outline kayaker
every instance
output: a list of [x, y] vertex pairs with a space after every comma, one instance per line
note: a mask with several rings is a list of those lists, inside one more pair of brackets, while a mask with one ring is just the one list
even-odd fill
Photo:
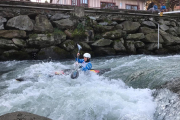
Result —
[[[79, 59], [79, 57], [76, 58], [76, 61], [79, 63], [81, 63], [81, 66], [80, 67], [82, 71], [86, 71], [91, 69], [92, 67], [92, 65], [90, 61], [91, 55], [88, 53], [84, 53], [83, 57], [85, 58], [83, 59]], [[81, 53], [77, 53], [77, 56], [81, 55], [79, 54]]]

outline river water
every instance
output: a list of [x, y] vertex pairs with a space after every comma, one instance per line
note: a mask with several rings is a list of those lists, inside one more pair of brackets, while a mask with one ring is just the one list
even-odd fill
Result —
[[[156, 90], [156, 88], [166, 82], [180, 77], [180, 55], [164, 56], [131, 55], [133, 56], [113, 56], [97, 58], [92, 59], [93, 69], [98, 69], [111, 68], [111, 70], [100, 76], [93, 73], [86, 75], [82, 72], [78, 78], [79, 79], [71, 79], [69, 75], [54, 75], [54, 72], [65, 69], [73, 69], [74, 60], [50, 61], [10, 61], [0, 62], [0, 115], [17, 111], [24, 111], [47, 117], [56, 120], [131, 120], [180, 120], [180, 101], [178, 96], [167, 89]], [[19, 82], [14, 79], [20, 77], [24, 77], [26, 81]]]

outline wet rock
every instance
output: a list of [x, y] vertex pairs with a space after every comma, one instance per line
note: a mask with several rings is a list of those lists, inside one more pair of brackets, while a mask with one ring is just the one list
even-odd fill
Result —
[[30, 57], [26, 52], [14, 50], [11, 50], [3, 52], [2, 56], [3, 60], [26, 60], [30, 59]]
[[145, 46], [145, 44], [141, 41], [135, 41], [135, 47], [137, 48], [141, 48]]
[[153, 52], [146, 50], [148, 49], [139, 48], [141, 49], [137, 49], [137, 53], [140, 54], [154, 55], [153, 54]]
[[33, 30], [34, 26], [34, 25], [30, 18], [26, 15], [21, 15], [19, 16], [14, 17], [10, 19], [9, 19], [6, 25], [8, 27], [12, 28], [16, 28], [20, 30], [31, 31]]
[[127, 32], [128, 33], [133, 33], [135, 32], [139, 29], [140, 25], [140, 24], [141, 23], [137, 22], [126, 21], [122, 23], [123, 27], [123, 30]]
[[117, 29], [119, 29], [123, 30], [123, 25], [122, 24], [118, 24], [114, 27]]
[[169, 27], [164, 24], [163, 24], [159, 26], [161, 30], [165, 31], [169, 30]]
[[0, 38], [0, 48], [3, 49], [8, 49], [6, 50], [14, 49], [18, 49], [18, 47], [14, 44], [12, 40], [11, 40]]
[[[146, 46], [147, 50], [152, 51], [158, 49], [158, 43], [149, 43], [151, 44], [146, 44]], [[159, 49], [163, 48], [162, 47], [162, 44], [159, 44]]]
[[36, 16], [35, 20], [34, 31], [38, 33], [49, 32], [51, 32], [49, 33], [53, 32], [53, 27], [51, 23], [45, 15], [40, 15]]
[[103, 36], [104, 38], [109, 39], [120, 39], [120, 38], [125, 36], [126, 34], [126, 32], [122, 30], [119, 29], [119, 30], [112, 31], [104, 33]]
[[124, 18], [119, 16], [116, 16], [112, 18], [112, 20], [118, 22], [122, 22], [126, 20]]
[[125, 38], [128, 40], [140, 40], [145, 38], [144, 34], [142, 33], [137, 33], [135, 34], [127, 34], [129, 35]]
[[94, 51], [95, 55], [96, 56], [102, 56], [111, 55], [115, 55], [116, 54], [114, 49], [109, 47], [98, 47], [94, 49], [95, 53]]
[[0, 120], [51, 120], [51, 119], [37, 115], [25, 112], [19, 111], [18, 112], [8, 113], [1, 116], [0, 115]]
[[40, 50], [39, 49], [33, 48], [26, 48], [22, 50], [28, 53], [36, 53]]
[[72, 20], [68, 19], [61, 19], [63, 20], [53, 21], [53, 22], [56, 26], [57, 28], [62, 29], [68, 29], [73, 28], [74, 24], [74, 22]]
[[4, 28], [4, 22], [8, 21], [7, 20], [7, 19], [1, 16], [0, 17], [0, 30], [3, 30]]
[[178, 27], [173, 28], [175, 27], [170, 27], [172, 28], [168, 29], [167, 33], [168, 33], [172, 35], [177, 37], [178, 36], [177, 31]]
[[108, 31], [112, 31], [114, 28], [114, 26], [105, 26], [99, 25], [95, 25], [94, 27], [94, 31], [98, 33], [103, 33]]
[[64, 19], [70, 18], [70, 15], [60, 14], [62, 13], [57, 13], [50, 18], [53, 22], [54, 21]]
[[75, 49], [75, 45], [76, 45], [74, 41], [70, 40], [67, 40], [61, 44], [61, 47], [67, 51], [71, 51]]
[[99, 25], [106, 26], [108, 25], [108, 22], [100, 22]]
[[142, 33], [146, 34], [144, 35], [151, 33], [155, 33], [155, 30], [148, 27], [140, 27], [140, 31], [138, 32]]
[[58, 60], [68, 58], [72, 58], [72, 57], [71, 53], [68, 52], [63, 49], [60, 48], [56, 46], [52, 46], [50, 47], [49, 47], [41, 49], [37, 56], [38, 59], [47, 59]]
[[23, 47], [23, 48], [27, 46], [26, 40], [25, 42], [23, 39], [13, 38], [12, 40], [14, 44], [18, 46], [19, 47]]
[[126, 49], [124, 45], [124, 41], [122, 37], [120, 40], [114, 40], [114, 42], [113, 47], [115, 51], [120, 52], [126, 52]]
[[[158, 34], [156, 33], [152, 33], [145, 35], [145, 39], [143, 39], [143, 41], [149, 43], [147, 42], [152, 43], [157, 43], [158, 41]], [[159, 35], [159, 42], [161, 43], [165, 42], [164, 41], [161, 35]]]
[[97, 41], [92, 44], [92, 46], [98, 47], [102, 47], [112, 45], [110, 44], [114, 41], [107, 39], [101, 39]]
[[7, 38], [25, 38], [26, 36], [26, 32], [25, 31], [17, 30], [0, 30], [0, 37]]
[[161, 30], [160, 29], [160, 33], [162, 37], [163, 38], [166, 45], [172, 45], [179, 44], [180, 42], [180, 37], [176, 37]]
[[40, 47], [41, 48], [50, 46], [54, 45], [58, 45], [59, 44], [66, 39], [66, 36], [62, 34], [62, 35], [47, 34], [30, 34], [29, 39], [27, 39], [28, 46], [29, 45], [33, 47], [36, 46], [36, 47]]
[[168, 49], [164, 48], [160, 49], [155, 50], [155, 53], [158, 55], [163, 55], [171, 53]]
[[142, 22], [142, 25], [145, 26], [152, 28], [156, 28], [156, 25], [151, 21], [146, 21]]
[[68, 38], [73, 38], [73, 37], [72, 33], [68, 30], [65, 30], [65, 34], [66, 34]]
[[133, 41], [126, 41], [126, 47], [129, 54], [136, 54], [135, 42]]
[[91, 51], [92, 49], [87, 43], [83, 42], [80, 42], [82, 43], [78, 43], [82, 46], [82, 50], [87, 51]]
[[14, 17], [14, 14], [12, 12], [8, 11], [2, 11], [1, 13], [0, 11], [0, 16], [4, 17], [5, 18], [10, 18]]

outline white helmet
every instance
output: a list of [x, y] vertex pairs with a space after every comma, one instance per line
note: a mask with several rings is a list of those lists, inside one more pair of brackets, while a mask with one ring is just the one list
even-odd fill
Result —
[[91, 58], [91, 55], [88, 53], [84, 53], [83, 57]]

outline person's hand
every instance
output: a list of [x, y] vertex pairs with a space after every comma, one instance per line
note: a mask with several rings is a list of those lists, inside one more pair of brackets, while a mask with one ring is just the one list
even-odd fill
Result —
[[77, 53], [77, 56], [81, 55], [79, 54], [81, 53]]

